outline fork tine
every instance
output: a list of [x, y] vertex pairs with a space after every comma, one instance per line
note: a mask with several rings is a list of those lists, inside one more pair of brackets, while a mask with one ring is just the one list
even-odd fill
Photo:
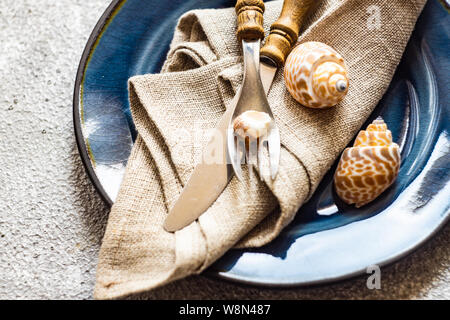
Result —
[[278, 128], [274, 125], [270, 131], [268, 138], [269, 159], [270, 163], [271, 179], [275, 179], [276, 176], [278, 171], [280, 155], [280, 139], [279, 132]]
[[245, 140], [242, 140], [239, 136], [237, 137], [236, 138], [236, 142], [237, 141], [235, 145], [236, 149], [236, 157], [234, 163], [236, 165], [234, 168], [235, 173], [239, 180], [241, 181], [243, 180], [242, 173], [242, 169], [241, 167], [243, 163], [245, 163], [246, 152], [245, 147]]
[[234, 141], [239, 139], [235, 136], [233, 128], [229, 128], [227, 132], [227, 148], [230, 162], [231, 162], [234, 171], [237, 177], [241, 182], [242, 180], [241, 163], [241, 158], [238, 147], [238, 141]]
[[256, 165], [258, 147], [257, 145], [257, 141], [255, 140], [250, 140], [248, 146], [248, 156], [249, 154], [248, 162], [246, 162], [250, 165]]
[[232, 129], [229, 128], [227, 131], [227, 148], [229, 159], [228, 159], [230, 162], [233, 168], [233, 171], [236, 172], [236, 169], [235, 169], [237, 166], [235, 162], [236, 160], [236, 153], [235, 136]]
[[[245, 155], [244, 159], [245, 160], [241, 163], [246, 164], [244, 163], [249, 164], [251, 163], [251, 155], [250, 150], [251, 146], [251, 142], [247, 140], [246, 142], [246, 138], [244, 138], [243, 140], [242, 138], [243, 146], [243, 150]], [[248, 149], [247, 146], [247, 142], [248, 144]]]
[[257, 160], [259, 171], [259, 173], [261, 181], [263, 180], [263, 147], [264, 147], [263, 143], [264, 141], [262, 137], [260, 137], [259, 139], [258, 137], [257, 155]]

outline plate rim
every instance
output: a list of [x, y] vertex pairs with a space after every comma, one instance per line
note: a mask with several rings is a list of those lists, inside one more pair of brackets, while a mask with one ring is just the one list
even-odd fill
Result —
[[[285, 288], [292, 288], [311, 287], [329, 285], [348, 280], [359, 278], [366, 274], [366, 269], [362, 269], [342, 275], [317, 280], [299, 281], [273, 282], [269, 280], [255, 280], [249, 277], [237, 275], [221, 271], [207, 269], [202, 273], [207, 277], [215, 279], [219, 279], [252, 287], [264, 287], [270, 289], [274, 289], [281, 290]], [[438, 232], [444, 228], [450, 220], [450, 215], [447, 215], [435, 229], [420, 241], [415, 243], [407, 249], [396, 255], [390, 257], [374, 264], [379, 267], [385, 267], [393, 265], [395, 263], [400, 262], [413, 253], [418, 250], [429, 241], [436, 236]]]
[[82, 83], [84, 79], [85, 72], [88, 66], [89, 58], [95, 47], [97, 41], [112, 14], [121, 4], [126, 2], [128, 0], [113, 0], [111, 2], [100, 17], [90, 35], [84, 49], [77, 69], [74, 87], [73, 100], [73, 120], [75, 136], [78, 151], [80, 155], [83, 165], [88, 176], [97, 192], [105, 203], [112, 208], [113, 202], [101, 184], [93, 166], [82, 130], [82, 126], [80, 112], [80, 99]]
[[[96, 174], [89, 152], [86, 140], [83, 135], [80, 111], [80, 95], [85, 73], [89, 63], [89, 59], [95, 48], [96, 44], [115, 10], [128, 0], [112, 0], [97, 22], [87, 41], [79, 63], [76, 75], [73, 98], [73, 119], [76, 142], [78, 151], [87, 174], [97, 192], [105, 203], [110, 207], [114, 204], [101, 184], [99, 179]], [[321, 286], [360, 277], [367, 271], [363, 269], [342, 275], [317, 280], [301, 281], [295, 281], [277, 282], [261, 279], [254, 279], [250, 277], [233, 274], [208, 268], [199, 275], [214, 279], [218, 279], [251, 287], [263, 287], [268, 289], [279, 290], [286, 288], [317, 286]], [[414, 244], [409, 248], [399, 253], [381, 261], [377, 265], [381, 267], [386, 267], [402, 260], [420, 248], [440, 231], [450, 221], [450, 215], [447, 215], [432, 232]]]

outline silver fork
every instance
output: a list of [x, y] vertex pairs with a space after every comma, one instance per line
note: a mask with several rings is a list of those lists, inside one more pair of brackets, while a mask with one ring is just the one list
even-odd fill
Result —
[[[250, 159], [255, 157], [254, 151], [256, 151], [257, 161], [261, 178], [263, 174], [262, 168], [264, 144], [268, 146], [268, 150], [271, 178], [275, 179], [278, 171], [280, 154], [280, 141], [279, 130], [276, 124], [261, 81], [259, 69], [260, 61], [259, 57], [260, 53], [260, 40], [248, 40], [242, 39], [244, 62], [244, 76], [242, 85], [239, 92], [240, 96], [230, 119], [227, 132], [227, 148], [230, 162], [238, 179], [242, 181], [242, 173], [241, 164], [245, 158], [250, 165]], [[268, 113], [271, 120], [266, 134], [258, 138], [256, 142], [256, 148], [246, 148], [245, 140], [240, 135], [235, 133], [233, 127], [234, 120], [243, 113], [250, 110]]]

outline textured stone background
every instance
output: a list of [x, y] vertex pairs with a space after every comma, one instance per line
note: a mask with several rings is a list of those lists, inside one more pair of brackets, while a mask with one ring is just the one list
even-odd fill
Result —
[[[92, 299], [97, 256], [109, 210], [97, 195], [86, 175], [77, 151], [72, 124], [72, 96], [76, 71], [81, 54], [90, 32], [108, 4], [109, 0], [0, 0], [0, 7], [0, 136], [0, 299]], [[448, 225], [430, 241], [413, 254], [393, 265], [382, 269], [382, 290], [368, 290], [365, 285], [366, 278], [362, 277], [327, 286], [288, 290], [272, 290], [241, 286], [199, 276], [193, 277], [133, 298], [194, 298], [252, 298], [387, 298], [450, 299], [450, 226]]]

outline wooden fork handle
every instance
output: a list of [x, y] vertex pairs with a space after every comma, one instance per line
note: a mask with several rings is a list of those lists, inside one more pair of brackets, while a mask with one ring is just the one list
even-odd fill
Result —
[[263, 19], [263, 15], [265, 8], [264, 4], [262, 0], [237, 0], [235, 10], [237, 17], [237, 26], [238, 24], [237, 35], [239, 41], [244, 40], [255, 40], [264, 38]]
[[267, 57], [274, 61], [277, 65], [279, 67], [283, 65], [287, 56], [297, 41], [300, 29], [303, 23], [305, 17], [308, 11], [317, 0], [284, 0], [282, 10], [280, 16], [277, 21], [272, 24], [270, 29], [270, 33], [264, 45], [261, 49], [261, 56]]

